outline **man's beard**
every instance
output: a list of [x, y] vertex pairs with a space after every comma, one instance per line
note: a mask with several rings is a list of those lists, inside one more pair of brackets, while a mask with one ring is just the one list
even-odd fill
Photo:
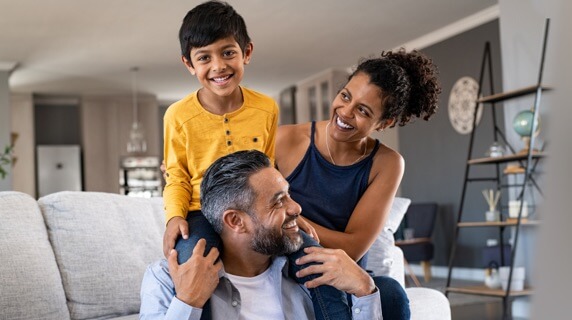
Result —
[[[256, 222], [254, 238], [252, 239], [251, 246], [253, 250], [259, 253], [272, 256], [284, 255], [298, 251], [302, 244], [302, 237], [298, 231], [292, 238], [286, 234], [282, 234], [277, 230], [270, 229], [265, 227], [257, 221]], [[289, 223], [293, 219], [290, 219], [283, 224]]]

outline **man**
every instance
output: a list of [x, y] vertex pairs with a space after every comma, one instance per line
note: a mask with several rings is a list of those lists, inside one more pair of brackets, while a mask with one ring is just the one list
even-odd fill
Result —
[[289, 197], [288, 184], [278, 171], [272, 167], [267, 156], [258, 151], [239, 151], [216, 160], [205, 173], [201, 186], [201, 200], [203, 212], [222, 240], [222, 254], [215, 247], [205, 256], [205, 240], [200, 240], [194, 249], [191, 259], [181, 265], [177, 265], [177, 251], [171, 250], [167, 260], [162, 260], [150, 265], [145, 274], [142, 285], [140, 319], [200, 319], [206, 302], [210, 297], [210, 306], [213, 319], [314, 319], [314, 312], [308, 288], [327, 284], [352, 295], [352, 313], [355, 319], [381, 319], [381, 305], [379, 293], [371, 277], [343, 251], [313, 247], [305, 249], [306, 255], [298, 260], [298, 264], [318, 262], [297, 273], [299, 277], [315, 274], [323, 275], [305, 283], [305, 287], [288, 278], [285, 254], [294, 252], [300, 248], [302, 240], [296, 221], [301, 212], [300, 206]]

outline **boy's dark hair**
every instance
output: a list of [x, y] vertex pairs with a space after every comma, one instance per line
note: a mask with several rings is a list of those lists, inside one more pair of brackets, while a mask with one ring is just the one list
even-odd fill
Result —
[[246, 47], [251, 41], [247, 31], [246, 25], [242, 17], [228, 3], [219, 1], [208, 1], [195, 7], [187, 13], [179, 31], [179, 37], [182, 55], [190, 62], [190, 52], [192, 48], [203, 47], [213, 43], [218, 40], [231, 36], [235, 39], [244, 54]]
[[203, 177], [201, 184], [200, 198], [202, 206], [201, 210], [216, 232], [220, 234], [223, 228], [222, 213], [226, 210], [233, 209], [243, 211], [250, 215], [256, 194], [249, 182], [249, 178], [254, 174], [265, 168], [272, 167], [269, 158], [262, 152], [255, 150], [248, 151], [239, 151], [222, 157], [216, 160], [206, 171]]
[[407, 52], [402, 48], [396, 51], [383, 51], [380, 58], [373, 58], [362, 61], [348, 79], [362, 72], [370, 77], [370, 83], [379, 87], [382, 92], [383, 112], [380, 120], [396, 119], [392, 126], [396, 125], [403, 126], [415, 118], [420, 118], [427, 120], [435, 113], [438, 107], [438, 96], [442, 91], [437, 77], [438, 71], [431, 59], [419, 51], [415, 50]]

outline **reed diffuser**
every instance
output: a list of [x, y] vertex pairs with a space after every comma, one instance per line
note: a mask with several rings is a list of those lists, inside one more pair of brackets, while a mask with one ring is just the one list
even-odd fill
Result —
[[499, 213], [496, 209], [496, 207], [500, 197], [500, 191], [495, 191], [492, 189], [484, 189], [486, 190], [482, 190], [482, 193], [489, 206], [488, 210], [485, 214], [486, 221], [491, 222], [499, 221], [500, 217]]

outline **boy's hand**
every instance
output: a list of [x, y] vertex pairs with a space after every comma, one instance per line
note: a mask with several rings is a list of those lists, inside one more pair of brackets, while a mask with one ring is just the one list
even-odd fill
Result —
[[342, 249], [329, 249], [318, 247], [309, 247], [304, 249], [306, 255], [297, 260], [296, 264], [301, 265], [313, 262], [318, 262], [322, 264], [308, 266], [296, 273], [297, 277], [303, 277], [313, 274], [323, 274], [319, 277], [304, 284], [308, 288], [314, 288], [321, 285], [330, 285], [340, 290], [359, 297], [365, 296], [374, 293], [376, 288], [372, 278], [352, 259]]
[[182, 235], [183, 239], [188, 239], [189, 230], [187, 221], [181, 217], [173, 217], [168, 221], [164, 235], [163, 244], [163, 248], [165, 257], [168, 258], [170, 255], [170, 251], [175, 248], [175, 243], [179, 235]]
[[205, 239], [200, 239], [194, 249], [191, 258], [186, 262], [180, 265], [177, 262], [177, 251], [172, 249], [168, 257], [169, 272], [174, 284], [177, 298], [190, 306], [197, 308], [202, 308], [206, 302], [211, 296], [219, 283], [219, 271], [222, 267], [222, 263], [220, 260], [215, 263], [219, 255], [218, 249], [215, 247], [210, 250], [209, 254], [204, 258], [202, 254], [205, 250], [206, 243]]
[[319, 243], [319, 238], [317, 233], [314, 227], [309, 223], [302, 217], [298, 215], [297, 222], [299, 228]]

